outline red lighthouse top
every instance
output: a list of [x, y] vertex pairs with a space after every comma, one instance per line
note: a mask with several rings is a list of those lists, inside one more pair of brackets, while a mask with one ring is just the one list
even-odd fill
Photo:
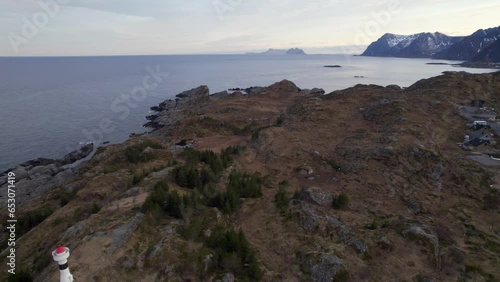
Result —
[[56, 254], [61, 254], [65, 252], [66, 250], [66, 248], [61, 245], [59, 245], [56, 250], [56, 252], [55, 250]]

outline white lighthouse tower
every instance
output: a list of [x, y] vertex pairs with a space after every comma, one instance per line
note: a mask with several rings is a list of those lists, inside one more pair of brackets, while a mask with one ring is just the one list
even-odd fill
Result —
[[59, 265], [60, 275], [60, 282], [71, 282], [73, 281], [73, 277], [69, 269], [67, 259], [69, 258], [70, 254], [70, 249], [62, 246], [63, 245], [59, 245], [57, 249], [52, 252], [53, 258], [58, 264]]

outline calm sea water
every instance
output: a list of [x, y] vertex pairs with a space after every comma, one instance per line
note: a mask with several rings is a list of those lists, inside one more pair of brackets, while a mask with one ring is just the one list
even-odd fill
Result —
[[[447, 65], [426, 65], [431, 60], [421, 59], [377, 58], [336, 55], [282, 56], [243, 55], [188, 55], [182, 56], [75, 57], [23, 58], [0, 58], [0, 172], [27, 160], [40, 157], [59, 158], [86, 142], [95, 140], [100, 141], [122, 142], [132, 133], [144, 132], [142, 126], [150, 107], [181, 92], [203, 84], [208, 85], [212, 93], [236, 87], [266, 86], [283, 79], [289, 79], [302, 88], [321, 87], [328, 92], [353, 86], [359, 83], [384, 85], [393, 84], [408, 86], [420, 79], [435, 76], [446, 70], [463, 70], [476, 73], [489, 72], [493, 70], [459, 68]], [[131, 98], [125, 99], [135, 87], [143, 85], [148, 66], [152, 69], [158, 68], [169, 75], [154, 89]], [[343, 68], [324, 68], [323, 65], [340, 64]]]

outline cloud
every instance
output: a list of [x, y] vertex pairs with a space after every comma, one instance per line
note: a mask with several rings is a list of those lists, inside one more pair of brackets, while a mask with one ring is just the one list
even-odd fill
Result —
[[[350, 1], [328, 0], [171, 0], [71, 0], [61, 9], [61, 13], [39, 32], [29, 45], [23, 46], [21, 55], [56, 53], [77, 55], [82, 53], [107, 54], [194, 53], [239, 52], [291, 47], [326, 48], [333, 46], [357, 44], [355, 35], [373, 20], [373, 13], [384, 12], [389, 2], [398, 0], [356, 0]], [[498, 26], [497, 18], [500, 11], [500, 3], [496, 0], [424, 0], [420, 1], [400, 0], [402, 13], [393, 16], [389, 24], [380, 29], [380, 34], [373, 34], [369, 39], [374, 40], [385, 32], [407, 34], [424, 31], [439, 31], [450, 34], [468, 34], [479, 28]], [[38, 2], [51, 0], [2, 0], [0, 4], [0, 35], [15, 32], [19, 33], [23, 24], [22, 17], [31, 18], [40, 8]], [[5, 35], [0, 40], [0, 55], [13, 55]], [[216, 7], [217, 3], [226, 4], [222, 17]]]

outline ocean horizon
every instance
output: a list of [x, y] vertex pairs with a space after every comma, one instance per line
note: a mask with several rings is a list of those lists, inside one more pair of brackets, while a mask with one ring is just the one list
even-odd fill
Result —
[[[151, 107], [184, 91], [206, 84], [212, 93], [234, 88], [245, 88], [255, 86], [266, 86], [284, 79], [292, 81], [300, 88], [323, 88], [327, 93], [361, 84], [375, 84], [385, 86], [392, 84], [407, 87], [419, 80], [439, 75], [444, 71], [465, 71], [473, 73], [493, 72], [493, 69], [476, 69], [447, 65], [459, 63], [454, 61], [423, 59], [381, 58], [336, 54], [337, 55], [317, 54], [304, 56], [194, 54], [190, 55], [136, 55], [45, 57], [0, 57], [0, 96], [3, 106], [0, 116], [0, 137], [3, 141], [0, 146], [0, 172], [29, 160], [39, 158], [60, 158], [84, 144], [94, 142], [98, 145], [104, 142], [117, 143], [125, 141], [131, 133], [140, 133], [147, 130], [141, 126], [146, 122], [145, 117], [150, 114]], [[325, 68], [324, 65], [340, 65], [340, 68]], [[430, 65], [426, 63], [445, 63], [445, 65]]]

